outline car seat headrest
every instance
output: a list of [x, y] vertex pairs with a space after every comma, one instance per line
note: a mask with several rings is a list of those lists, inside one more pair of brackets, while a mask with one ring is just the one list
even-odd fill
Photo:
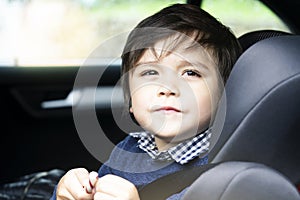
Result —
[[225, 87], [225, 91], [220, 102], [219, 109], [213, 127], [213, 134], [220, 136], [217, 141], [213, 146], [210, 152], [210, 161], [215, 162], [234, 161], [249, 161], [263, 163], [279, 171], [288, 177], [295, 183], [300, 180], [300, 150], [299, 146], [300, 136], [300, 114], [299, 110], [300, 100], [300, 36], [279, 36], [263, 40], [253, 45], [245, 52], [241, 56], [236, 63], [230, 75]]
[[291, 33], [281, 31], [277, 30], [256, 30], [258, 31], [254, 31], [246, 33], [240, 36], [238, 39], [240, 43], [243, 50], [244, 51], [248, 49], [251, 46], [257, 42], [261, 40], [266, 39], [272, 37], [288, 35], [291, 35]]

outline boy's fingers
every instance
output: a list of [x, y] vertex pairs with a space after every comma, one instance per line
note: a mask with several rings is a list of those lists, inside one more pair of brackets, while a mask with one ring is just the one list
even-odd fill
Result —
[[108, 194], [100, 192], [96, 192], [94, 196], [94, 200], [112, 200], [116, 199], [116, 198]]
[[96, 193], [98, 192], [107, 194], [112, 198], [121, 199], [125, 197], [135, 196], [138, 197], [138, 194], [136, 189], [134, 185], [130, 182], [125, 179], [122, 178], [114, 175], [106, 175], [98, 179], [96, 186]]
[[86, 190], [86, 186], [85, 184], [89, 182], [89, 174], [87, 170], [83, 168], [79, 168], [77, 169], [73, 169], [75, 170], [69, 173], [73, 173], [75, 177], [75, 180], [71, 179], [67, 179], [65, 183], [66, 184], [68, 184], [69, 191], [68, 191], [74, 198], [75, 199], [93, 199], [93, 197], [91, 193], [87, 193]]
[[82, 168], [79, 168], [75, 169], [73, 173], [74, 173], [78, 181], [81, 185], [84, 185], [85, 182], [87, 182], [85, 181], [89, 179], [89, 173], [86, 169]]
[[93, 190], [93, 186], [89, 180], [86, 180], [83, 187], [85, 188], [86, 193], [91, 194], [92, 194]]
[[89, 180], [87, 180], [85, 184], [86, 188], [86, 192], [90, 194], [92, 193], [98, 179], [98, 173], [93, 171], [89, 173]]
[[72, 195], [73, 199], [93, 199], [93, 194], [91, 193], [87, 193], [86, 188], [87, 187], [78, 182], [72, 182], [74, 183], [69, 183], [73, 185], [72, 186], [68, 188], [73, 188], [68, 191], [71, 195]]
[[[63, 199], [70, 199], [68, 200], [75, 199], [93, 199], [93, 195], [91, 194], [86, 193], [84, 186], [82, 184], [83, 179], [89, 180], [88, 179], [88, 173], [86, 174], [86, 170], [81, 168], [79, 169], [75, 169], [68, 171], [64, 177], [59, 181], [57, 188], [57, 198], [58, 200]], [[84, 174], [85, 174], [86, 177], [84, 179]]]
[[89, 173], [89, 179], [92, 185], [95, 186], [96, 183], [98, 179], [98, 173], [94, 171], [93, 171]]

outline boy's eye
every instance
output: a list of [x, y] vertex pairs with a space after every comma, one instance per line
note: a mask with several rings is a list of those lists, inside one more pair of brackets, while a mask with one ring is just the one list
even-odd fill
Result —
[[194, 70], [186, 70], [181, 74], [184, 76], [190, 76], [201, 77], [200, 73], [198, 71]]
[[143, 72], [142, 71], [141, 76], [149, 76], [158, 75], [158, 72], [154, 70], [147, 70]]

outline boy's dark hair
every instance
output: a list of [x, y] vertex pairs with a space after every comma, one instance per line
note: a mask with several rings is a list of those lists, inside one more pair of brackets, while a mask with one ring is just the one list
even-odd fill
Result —
[[225, 26], [212, 16], [203, 10], [196, 6], [188, 4], [174, 4], [143, 20], [133, 29], [129, 35], [122, 54], [122, 64], [123, 86], [125, 98], [125, 103], [129, 104], [130, 97], [128, 77], [128, 73], [137, 63], [143, 55], [146, 50], [153, 48], [154, 44], [161, 40], [169, 37], [179, 32], [191, 37], [209, 52], [215, 61], [224, 83], [225, 83], [235, 62], [241, 53], [241, 47], [236, 37], [232, 33], [229, 28]]

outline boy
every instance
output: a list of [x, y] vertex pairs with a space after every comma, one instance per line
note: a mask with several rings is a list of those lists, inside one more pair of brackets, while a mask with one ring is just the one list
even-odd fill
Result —
[[[182, 4], [176, 4], [166, 8], [142, 21], [129, 35], [122, 56], [122, 73], [125, 101], [133, 118], [145, 131], [130, 134], [114, 149], [109, 159], [99, 170], [99, 176], [97, 180], [83, 168], [70, 170], [60, 181], [52, 199], [103, 199], [139, 199], [138, 190], [150, 183], [163, 176], [183, 169], [187, 166], [199, 166], [207, 163], [207, 154], [211, 132], [210, 128], [222, 90], [232, 68], [241, 51], [238, 41], [228, 28], [224, 26], [209, 14], [195, 6]], [[184, 194], [185, 190], [179, 194], [175, 194], [169, 199], [179, 199]]]

